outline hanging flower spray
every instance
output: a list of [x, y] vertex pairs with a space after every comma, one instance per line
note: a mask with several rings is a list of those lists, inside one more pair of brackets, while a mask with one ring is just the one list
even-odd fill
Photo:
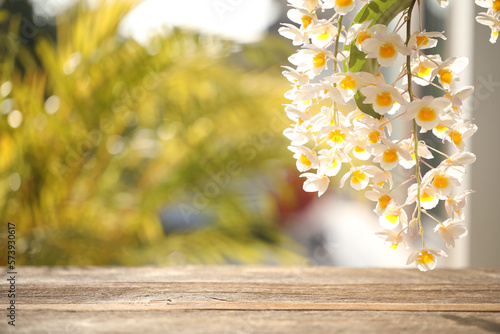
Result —
[[[365, 192], [365, 196], [376, 203], [375, 212], [383, 229], [375, 233], [393, 250], [406, 246], [408, 238], [421, 239], [421, 247], [410, 254], [406, 264], [415, 263], [421, 271], [434, 270], [437, 256], [448, 256], [443, 250], [427, 246], [424, 237], [424, 222], [430, 221], [448, 248], [455, 247], [455, 240], [467, 235], [463, 212], [470, 190], [457, 194], [456, 188], [462, 184], [467, 166], [475, 161], [475, 155], [466, 150], [465, 140], [476, 132], [477, 128], [464, 114], [462, 107], [464, 102], [473, 92], [473, 86], [458, 87], [459, 74], [469, 64], [466, 57], [452, 57], [445, 59], [429, 52], [445, 36], [440, 32], [428, 32], [420, 25], [418, 30], [412, 32], [412, 22], [420, 12], [421, 0], [368, 0], [349, 25], [345, 23], [355, 6], [355, 0], [289, 0], [288, 18], [295, 24], [284, 24], [278, 32], [301, 48], [288, 59], [296, 67], [285, 67], [284, 75], [293, 85], [285, 95], [291, 102], [285, 106], [285, 112], [293, 123], [283, 134], [292, 142], [289, 148], [294, 154], [297, 168], [305, 179], [303, 186], [305, 191], [323, 195], [329, 186], [332, 177], [342, 172], [340, 188], [347, 182], [356, 190]], [[475, 19], [492, 28], [491, 42], [495, 42], [499, 29], [500, 0], [482, 1], [476, 0], [476, 4], [489, 9]], [[429, 132], [452, 148], [453, 154], [449, 155], [426, 143], [422, 137], [424, 132]], [[395, 67], [397, 57], [404, 57], [405, 62], [397, 71], [395, 82], [387, 82], [381, 72], [382, 68]], [[414, 91], [415, 85], [424, 86], [431, 85], [439, 88], [440, 96], [417, 96]], [[398, 138], [392, 137], [392, 125], [396, 120], [406, 123], [409, 131]], [[411, 170], [410, 176], [399, 184], [394, 184], [393, 172], [399, 168]], [[442, 222], [428, 212], [443, 202], [448, 218]], [[404, 187], [408, 188], [403, 198], [398, 198], [395, 190]], [[333, 12], [329, 19], [318, 19], [319, 12]], [[426, 161], [436, 156], [441, 161], [433, 165]], [[397, 21], [393, 32], [387, 27], [393, 20]], [[449, 2], [437, 0], [444, 8]], [[424, 164], [429, 171], [421, 172]]]

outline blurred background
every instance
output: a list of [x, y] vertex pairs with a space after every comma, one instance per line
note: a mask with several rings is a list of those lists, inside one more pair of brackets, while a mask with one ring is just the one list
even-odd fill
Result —
[[[0, 259], [6, 263], [7, 220], [16, 224], [17, 265], [139, 265], [143, 264], [254, 263], [287, 265], [404, 266], [407, 253], [389, 254], [374, 233], [378, 226], [372, 203], [348, 189], [337, 190], [338, 179], [323, 197], [304, 191], [283, 131], [289, 124], [282, 107], [290, 83], [280, 75], [295, 47], [277, 33], [280, 22], [286, 22], [286, 0], [192, 0], [188, 3], [170, 0], [100, 0], [90, 1], [48, 0], [44, 1], [6, 0], [0, 2], [0, 212], [5, 227], [0, 232]], [[500, 220], [497, 215], [499, 151], [495, 136], [499, 122], [500, 88], [499, 45], [489, 45], [489, 28], [474, 23], [476, 6], [469, 0], [456, 0], [445, 11], [432, 1], [425, 1], [426, 30], [446, 31], [448, 38], [439, 51], [443, 56], [466, 55], [472, 60], [462, 84], [474, 84], [477, 89], [467, 108], [480, 129], [470, 144], [478, 159], [469, 172], [466, 188], [476, 189], [469, 210], [470, 236], [459, 241], [446, 266], [500, 267]], [[436, 247], [444, 247], [435, 237]]]

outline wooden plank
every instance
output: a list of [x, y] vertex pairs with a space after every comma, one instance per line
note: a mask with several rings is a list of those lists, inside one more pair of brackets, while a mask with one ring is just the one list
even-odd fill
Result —
[[500, 270], [490, 269], [443, 269], [422, 273], [415, 268], [403, 269], [358, 268], [318, 267], [271, 267], [249, 266], [180, 266], [172, 267], [150, 266], [141, 266], [138, 267], [22, 267], [18, 270], [24, 283], [39, 282], [62, 282], [81, 281], [83, 277], [86, 282], [226, 282], [315, 283], [360, 283], [367, 284], [371, 283], [388, 284], [398, 283], [413, 284], [487, 284], [491, 283], [500, 284]]
[[372, 309], [376, 309], [374, 305], [391, 305], [379, 310], [397, 309], [402, 306], [407, 310], [419, 311], [428, 304], [431, 310], [434, 304], [440, 310], [453, 309], [453, 305], [471, 305], [468, 311], [478, 311], [482, 309], [489, 311], [500, 311], [500, 284], [465, 284], [461, 285], [441, 284], [393, 284], [389, 286], [385, 284], [324, 284], [244, 283], [192, 282], [172, 283], [146, 282], [142, 283], [132, 282], [80, 283], [74, 282], [56, 283], [19, 284], [19, 291], [29, 291], [29, 295], [20, 294], [17, 301], [23, 305], [36, 304], [85, 304], [120, 303], [165, 304], [170, 308], [225, 309], [256, 309], [251, 304], [266, 304], [273, 305], [272, 309], [287, 309], [291, 304], [296, 309], [322, 309], [333, 309], [326, 306], [331, 305], [335, 310], [342, 309], [347, 304], [370, 304]]
[[447, 312], [500, 312], [500, 306], [492, 304], [428, 304], [386, 303], [277, 303], [269, 302], [265, 303], [261, 302], [245, 303], [213, 303], [207, 302], [202, 303], [161, 304], [153, 305], [115, 303], [101, 304], [42, 304], [26, 305], [22, 306], [22, 310], [39, 311], [44, 311], [48, 310], [55, 311], [159, 311], [182, 310], [212, 310], [253, 311], [261, 310], [284, 311], [301, 311], [305, 310], [312, 311], [401, 311], [424, 312], [434, 311]]
[[31, 310], [19, 313], [18, 326], [14, 329], [6, 329], [4, 322], [0, 324], [0, 333], [45, 333], [49, 334], [58, 333], [78, 334], [91, 333], [135, 333], [233, 334], [267, 333], [274, 334], [302, 334], [306, 333], [317, 334], [361, 334], [388, 333], [435, 334], [488, 334], [500, 332], [500, 320], [497, 313], [454, 312], [424, 312], [414, 313], [393, 311], [389, 312], [355, 311], [207, 311], [191, 310], [155, 311], [146, 310], [105, 312], [101, 311], [60, 311], [46, 310], [42, 312]]
[[[146, 329], [159, 332], [202, 333], [305, 333], [352, 333], [354, 328], [356, 333], [403, 332], [418, 333], [422, 332], [459, 333], [477, 333], [500, 332], [500, 270], [465, 269], [461, 270], [439, 270], [423, 274], [415, 269], [366, 269], [319, 267], [290, 267], [187, 266], [183, 267], [93, 267], [89, 268], [35, 267], [20, 267], [16, 279], [17, 328], [13, 329], [4, 320], [0, 325], [0, 333], [74, 333], [142, 332]], [[0, 290], [7, 291], [9, 286], [4, 274], [0, 282]], [[1, 293], [1, 305], [5, 305], [6, 295]]]

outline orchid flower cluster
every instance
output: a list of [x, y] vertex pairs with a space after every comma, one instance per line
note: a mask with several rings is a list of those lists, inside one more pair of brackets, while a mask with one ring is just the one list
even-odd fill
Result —
[[[319, 197], [324, 194], [334, 176], [341, 174], [340, 188], [348, 181], [354, 190], [365, 191], [365, 196], [376, 203], [375, 211], [382, 229], [376, 233], [393, 250], [407, 246], [409, 239], [421, 239], [423, 246], [410, 254], [406, 264], [415, 263], [419, 270], [425, 271], [435, 269], [437, 256], [448, 256], [443, 250], [425, 246], [423, 218], [435, 223], [434, 232], [438, 233], [448, 248], [455, 248], [455, 240], [467, 235], [464, 212], [467, 196], [474, 191], [457, 192], [463, 181], [467, 166], [475, 161], [475, 155], [466, 151], [465, 141], [475, 133], [477, 128], [464, 114], [463, 103], [473, 92], [473, 86], [458, 87], [459, 73], [469, 64], [466, 57], [453, 57], [443, 60], [439, 54], [429, 54], [429, 50], [436, 46], [439, 39], [446, 39], [442, 32], [411, 31], [411, 16], [417, 0], [388, 0], [369, 0], [348, 28], [343, 23], [355, 6], [355, 0], [289, 0], [288, 18], [296, 24], [284, 24], [279, 30], [281, 35], [292, 40], [294, 45], [302, 47], [288, 59], [295, 67], [285, 66], [284, 76], [292, 83], [292, 88], [284, 96], [292, 102], [285, 105], [285, 112], [293, 124], [283, 132], [291, 142], [289, 150], [293, 152], [297, 168], [305, 179], [303, 189], [307, 192], [317, 192]], [[447, 154], [427, 144], [421, 137], [426, 131], [453, 148], [453, 154]], [[401, 18], [392, 32], [384, 21], [390, 13], [363, 15], [383, 5]], [[394, 82], [387, 82], [380, 69], [397, 66], [396, 59], [402, 56], [406, 60]], [[416, 96], [413, 91], [414, 84], [421, 86], [431, 85], [439, 88], [442, 96]], [[392, 138], [393, 121], [406, 121], [408, 132], [401, 138]], [[409, 177], [396, 186], [392, 173], [398, 166], [412, 171]], [[427, 211], [435, 208], [441, 201], [444, 205], [448, 218], [442, 222]], [[331, 9], [335, 12], [327, 19], [320, 19], [317, 14]], [[434, 167], [427, 160], [436, 156], [443, 159]], [[408, 187], [406, 193], [395, 192], [402, 186]], [[406, 26], [405, 41], [399, 32]], [[360, 13], [372, 3], [378, 5]], [[428, 166], [428, 172], [422, 173], [422, 165]], [[358, 66], [370, 62], [376, 66]], [[446, 1], [437, 1], [444, 6]]]
[[475, 2], [479, 7], [487, 8], [487, 12], [482, 12], [476, 17], [476, 21], [481, 24], [491, 27], [491, 31], [490, 42], [492, 43], [496, 43], [500, 29], [500, 0], [475, 0]]

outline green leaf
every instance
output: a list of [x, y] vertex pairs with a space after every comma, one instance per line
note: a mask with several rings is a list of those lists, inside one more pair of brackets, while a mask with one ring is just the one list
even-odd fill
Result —
[[11, 15], [8, 10], [2, 10], [4, 9], [0, 10], [0, 23], [2, 23], [6, 21], [10, 16]]
[[[397, 15], [406, 9], [412, 4], [412, 0], [373, 0], [362, 8], [358, 13], [354, 19], [354, 23], [361, 23], [372, 19], [370, 26], [378, 24], [388, 25]], [[379, 66], [376, 59], [374, 58], [367, 59], [365, 54], [357, 48], [354, 40], [352, 43], [344, 48], [350, 51], [349, 62], [349, 68], [351, 72], [358, 72], [362, 71], [376, 74]], [[354, 96], [359, 109], [366, 114], [379, 119], [381, 116], [373, 110], [373, 106], [362, 103], [365, 97], [359, 92]]]

